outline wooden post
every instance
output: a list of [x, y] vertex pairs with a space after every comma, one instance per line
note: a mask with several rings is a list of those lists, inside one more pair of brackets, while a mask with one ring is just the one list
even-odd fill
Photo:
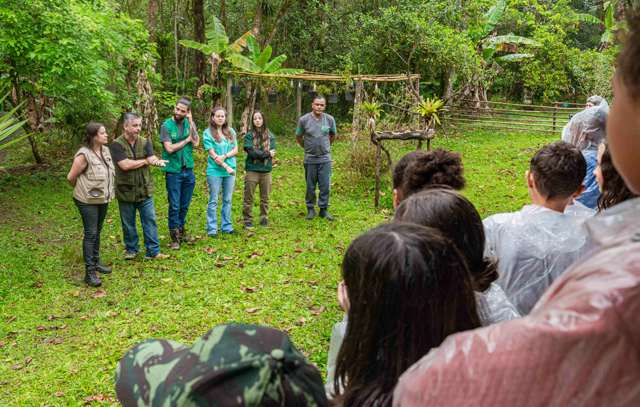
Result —
[[226, 106], [228, 121], [228, 122], [232, 128], [233, 126], [233, 102], [232, 87], [233, 81], [231, 76], [230, 75], [227, 79], [226, 94]]
[[296, 107], [297, 119], [299, 119], [302, 115], [302, 81], [298, 79], [296, 89]]
[[363, 81], [361, 80], [356, 81], [354, 102], [352, 124], [352, 140], [354, 143], [357, 138], [358, 131], [360, 130], [360, 114], [360, 106], [362, 102], [363, 96]]
[[[381, 163], [380, 165], [381, 157], [381, 140], [376, 140], [376, 153], [375, 176], [375, 190], [374, 201], [376, 210], [379, 206], [380, 188], [380, 169]], [[375, 139], [376, 137], [375, 132], [371, 137]]]
[[556, 130], [556, 125], [558, 106], [558, 102], [554, 102], [553, 117], [553, 132], [557, 131]]

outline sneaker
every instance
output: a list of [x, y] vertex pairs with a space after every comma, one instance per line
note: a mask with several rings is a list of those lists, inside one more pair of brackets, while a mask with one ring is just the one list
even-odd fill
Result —
[[124, 259], [127, 260], [132, 260], [136, 258], [138, 253], [136, 252], [126, 251], [124, 255]]
[[253, 229], [254, 227], [253, 223], [250, 221], [248, 221], [244, 223], [244, 229], [246, 230]]
[[315, 209], [313, 208], [309, 208], [307, 214], [305, 218], [307, 220], [311, 220], [315, 218], [316, 214]]
[[228, 235], [232, 235], [236, 234], [235, 230], [230, 230], [232, 231], [223, 231], [222, 234]]
[[168, 259], [170, 256], [166, 254], [162, 253], [159, 253], [154, 256], [145, 255], [144, 259], [147, 260], [161, 260]]
[[260, 222], [260, 226], [267, 227], [268, 225], [268, 219], [266, 218], [261, 218]]
[[327, 208], [322, 208], [321, 207], [319, 216], [322, 218], [326, 219], [328, 221], [333, 221], [336, 219], [328, 212]]

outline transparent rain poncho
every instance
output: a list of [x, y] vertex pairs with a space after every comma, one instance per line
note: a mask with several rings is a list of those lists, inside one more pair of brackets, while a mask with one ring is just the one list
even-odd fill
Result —
[[594, 149], [606, 138], [606, 122], [608, 114], [608, 106], [607, 102], [603, 100], [600, 105], [588, 108], [574, 115], [563, 129], [562, 134], [562, 140], [575, 145], [578, 149], [582, 150], [590, 148]]
[[[488, 289], [483, 292], [475, 292], [478, 312], [482, 325], [485, 326], [500, 322], [510, 320], [521, 317], [513, 304], [509, 301], [503, 290], [497, 284], [492, 283]], [[347, 327], [348, 319], [345, 313], [342, 321], [335, 323], [332, 330], [327, 361], [327, 379], [325, 387], [328, 397], [334, 393], [334, 382], [337, 358], [341, 346], [343, 342]]]
[[585, 225], [594, 247], [585, 258], [576, 263], [549, 288], [528, 316], [451, 336], [410, 368], [401, 376], [394, 392], [393, 403], [394, 407], [451, 406], [485, 406], [500, 407], [523, 406], [599, 406], [616, 407], [640, 405], [640, 207], [640, 198], [617, 205], [586, 221]]
[[485, 255], [497, 258], [499, 275], [497, 283], [505, 292], [518, 311], [523, 315], [528, 314], [545, 290], [575, 261], [588, 249], [586, 232], [582, 227], [583, 217], [563, 214], [538, 205], [527, 205], [517, 212], [493, 215], [483, 221], [487, 239]]

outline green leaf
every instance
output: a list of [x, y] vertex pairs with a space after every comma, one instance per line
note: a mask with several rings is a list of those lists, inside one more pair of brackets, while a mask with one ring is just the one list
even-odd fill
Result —
[[532, 39], [512, 34], [507, 35], [493, 36], [488, 38], [483, 41], [483, 44], [495, 45], [508, 43], [512, 44], [516, 44], [527, 45], [535, 47], [540, 47], [541, 45], [540, 43]]
[[260, 67], [255, 64], [252, 60], [240, 54], [235, 53], [231, 55], [226, 59], [234, 66], [239, 69], [247, 72], [256, 73], [260, 73], [261, 71]]
[[495, 4], [489, 10], [484, 16], [485, 21], [486, 21], [481, 34], [481, 38], [483, 38], [490, 34], [500, 22], [502, 20], [504, 13], [506, 9], [506, 0], [497, 0]]
[[605, 26], [607, 30], [611, 30], [613, 28], [615, 20], [614, 19], [614, 9], [613, 4], [610, 3], [605, 10], [604, 23]]
[[514, 62], [520, 61], [525, 59], [534, 57], [534, 55], [533, 54], [523, 53], [513, 53], [515, 54], [511, 54], [505, 55], [495, 58], [497, 61]]
[[600, 24], [602, 23], [600, 19], [590, 14], [586, 13], [576, 13], [575, 16], [577, 20], [584, 23], [595, 24]]
[[277, 73], [277, 72], [281, 67], [281, 66], [286, 59], [286, 55], [280, 55], [275, 58], [266, 64], [262, 70], [266, 73]]
[[203, 44], [195, 41], [189, 40], [180, 40], [179, 43], [181, 45], [188, 48], [195, 49], [199, 51], [208, 56], [215, 52], [215, 53], [219, 53], [212, 46], [208, 44]]
[[247, 38], [247, 47], [249, 51], [249, 58], [253, 61], [257, 61], [260, 55], [260, 48], [258, 43], [256, 39], [253, 35], [249, 35]]
[[[264, 50], [260, 53], [259, 57], [255, 60], [254, 61], [263, 71], [271, 57], [272, 53], [272, 47], [269, 45], [267, 45]], [[286, 55], [285, 58], [286, 60]]]

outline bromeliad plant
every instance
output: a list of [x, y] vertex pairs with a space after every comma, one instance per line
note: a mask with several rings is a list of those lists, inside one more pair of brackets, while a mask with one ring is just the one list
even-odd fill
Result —
[[425, 127], [425, 131], [434, 127], [441, 124], [439, 114], [442, 110], [444, 106], [444, 101], [440, 99], [436, 98], [426, 98], [417, 105], [414, 111], [421, 116]]

